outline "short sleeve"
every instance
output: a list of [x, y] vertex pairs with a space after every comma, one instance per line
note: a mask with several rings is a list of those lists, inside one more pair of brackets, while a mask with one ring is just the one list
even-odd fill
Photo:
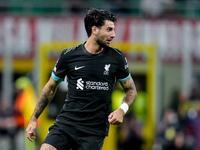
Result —
[[61, 81], [59, 82], [64, 81], [64, 79], [66, 75], [66, 64], [65, 66], [66, 60], [64, 56], [66, 56], [62, 53], [64, 52], [62, 52], [55, 65], [51, 75], [54, 80], [57, 81]]
[[129, 78], [130, 76], [128, 65], [127, 59], [126, 58], [123, 52], [122, 51], [121, 56], [119, 60], [118, 68], [117, 73], [117, 77], [118, 81], [123, 81]]

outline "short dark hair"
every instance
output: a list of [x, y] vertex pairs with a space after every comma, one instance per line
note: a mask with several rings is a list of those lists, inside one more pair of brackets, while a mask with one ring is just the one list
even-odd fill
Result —
[[91, 36], [92, 28], [93, 26], [100, 27], [104, 25], [105, 24], [105, 20], [110, 20], [108, 21], [116, 22], [117, 20], [117, 18], [113, 13], [106, 10], [104, 10], [92, 8], [88, 10], [84, 19], [85, 29], [89, 38]]

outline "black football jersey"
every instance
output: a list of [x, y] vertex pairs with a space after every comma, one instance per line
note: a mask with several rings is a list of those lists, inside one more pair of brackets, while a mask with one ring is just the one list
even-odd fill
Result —
[[65, 104], [61, 112], [58, 116], [56, 122], [68, 126], [73, 126], [80, 129], [91, 133], [98, 134], [107, 135], [109, 126], [108, 121], [108, 116], [111, 111], [111, 96], [114, 84], [117, 80], [121, 81], [125, 80], [130, 77], [127, 61], [123, 52], [117, 49], [110, 47], [104, 48], [102, 52], [98, 54], [90, 54], [85, 48], [83, 43], [75, 47], [63, 50], [52, 72], [52, 76], [54, 80], [59, 81], [64, 81], [64, 79], [67, 75], [68, 91]]

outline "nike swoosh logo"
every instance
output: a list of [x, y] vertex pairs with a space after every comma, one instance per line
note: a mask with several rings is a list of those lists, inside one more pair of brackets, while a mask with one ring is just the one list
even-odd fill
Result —
[[86, 66], [81, 66], [79, 67], [75, 66], [75, 70], [78, 70], [84, 68]]

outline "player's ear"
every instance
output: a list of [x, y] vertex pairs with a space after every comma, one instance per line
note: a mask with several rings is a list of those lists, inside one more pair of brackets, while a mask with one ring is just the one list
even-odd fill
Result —
[[99, 31], [99, 28], [95, 26], [93, 26], [92, 28], [92, 32], [95, 36]]

